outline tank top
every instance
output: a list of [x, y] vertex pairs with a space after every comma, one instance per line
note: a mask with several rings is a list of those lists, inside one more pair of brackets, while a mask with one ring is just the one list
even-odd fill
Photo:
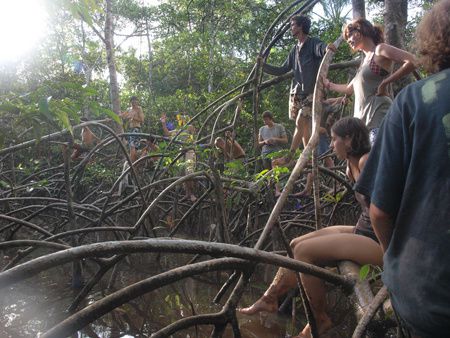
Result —
[[354, 117], [360, 118], [370, 130], [379, 127], [383, 118], [386, 114], [388, 109], [392, 102], [391, 98], [386, 96], [378, 96], [376, 95], [378, 87], [383, 80], [390, 74], [379, 67], [373, 59], [374, 53], [369, 62], [363, 62], [352, 82], [355, 96], [354, 113]]
[[[371, 223], [369, 213], [370, 199], [365, 196], [359, 193], [355, 192], [355, 197], [357, 201], [360, 205], [362, 211], [354, 228], [353, 233], [366, 236], [374, 240], [378, 243], [379, 242], [373, 229]], [[350, 179], [355, 183], [354, 175], [349, 167]]]

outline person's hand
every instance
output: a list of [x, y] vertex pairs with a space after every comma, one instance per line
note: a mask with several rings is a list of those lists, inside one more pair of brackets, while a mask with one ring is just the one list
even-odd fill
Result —
[[336, 52], [337, 50], [336, 46], [332, 43], [329, 43], [326, 48], [327, 51], [330, 50], [333, 52]]
[[275, 140], [272, 138], [270, 138], [266, 140], [266, 144], [272, 145], [275, 144]]
[[330, 87], [331, 83], [328, 79], [324, 77], [323, 80], [323, 84], [325, 89], [330, 90]]
[[163, 113], [160, 118], [160, 120], [164, 125], [166, 122], [166, 115], [167, 114]]
[[387, 90], [387, 85], [383, 80], [378, 87], [376, 95], [379, 96], [389, 96], [389, 94]]

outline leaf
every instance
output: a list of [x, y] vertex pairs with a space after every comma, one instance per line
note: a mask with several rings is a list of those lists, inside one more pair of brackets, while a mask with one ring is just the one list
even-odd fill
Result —
[[0, 187], [8, 189], [10, 188], [10, 184], [2, 180], [0, 180]]
[[256, 174], [255, 179], [257, 180], [263, 177], [264, 177], [265, 173], [266, 175], [269, 170], [267, 169], [265, 169], [260, 172]]
[[50, 96], [46, 98], [41, 98], [38, 103], [39, 111], [42, 113], [47, 114], [50, 112], [49, 107], [49, 103], [52, 97]]
[[359, 272], [359, 277], [361, 281], [365, 280], [367, 277], [370, 271], [370, 264], [367, 264], [362, 266]]
[[112, 111], [108, 109], [106, 109], [105, 112], [107, 115], [117, 123], [120, 125], [122, 125], [122, 121], [119, 116]]
[[65, 111], [59, 110], [55, 113], [55, 114], [58, 120], [63, 127], [68, 130], [73, 136], [73, 129], [69, 119], [68, 115]]

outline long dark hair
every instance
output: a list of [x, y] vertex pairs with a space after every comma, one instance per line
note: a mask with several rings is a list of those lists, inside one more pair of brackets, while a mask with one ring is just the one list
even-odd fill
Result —
[[376, 25], [372, 25], [369, 21], [363, 18], [359, 18], [346, 25], [344, 29], [344, 37], [347, 41], [353, 31], [359, 31], [363, 36], [368, 37], [372, 39], [375, 45], [377, 45], [384, 42], [384, 34], [381, 26]]
[[365, 125], [363, 121], [358, 118], [350, 117], [346, 117], [341, 119], [334, 124], [331, 129], [333, 133], [342, 138], [351, 137], [351, 148], [347, 155], [359, 157], [369, 152], [371, 148], [369, 136], [369, 130]]

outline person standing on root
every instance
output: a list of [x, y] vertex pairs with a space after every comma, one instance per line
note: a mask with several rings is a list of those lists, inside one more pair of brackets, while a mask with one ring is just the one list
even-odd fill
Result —
[[[185, 175], [191, 174], [195, 171], [196, 161], [196, 155], [194, 149], [190, 149], [185, 152], [184, 158], [186, 163], [185, 170]], [[190, 124], [179, 134], [178, 139], [184, 142], [189, 143], [193, 143], [194, 137], [196, 131], [195, 127], [191, 124]], [[186, 195], [182, 200], [186, 198], [192, 202], [196, 202], [197, 198], [194, 193], [195, 189], [195, 181], [191, 180], [187, 180], [184, 184]], [[179, 131], [178, 129], [169, 130], [167, 126], [167, 117], [165, 113], [163, 113], [160, 119], [162, 126], [164, 136], [173, 138]], [[183, 128], [185, 124], [189, 122], [189, 118], [187, 114], [178, 114], [177, 117], [179, 127]]]
[[[364, 58], [353, 80], [348, 84], [336, 84], [324, 78], [324, 85], [326, 89], [349, 95], [355, 93], [354, 112], [353, 116], [362, 119], [370, 131], [371, 144], [373, 144], [378, 129], [392, 102], [388, 92], [388, 85], [404, 77], [412, 72], [415, 68], [415, 59], [413, 55], [408, 52], [385, 43], [382, 30], [379, 26], [373, 25], [367, 19], [359, 18], [346, 25], [343, 35], [345, 39], [352, 49], [364, 52]], [[391, 73], [394, 62], [403, 64], [395, 72]]]
[[[119, 115], [125, 122], [126, 129], [128, 133], [135, 134], [140, 133], [145, 117], [142, 109], [140, 105], [136, 96], [132, 96], [130, 99], [131, 107], [127, 111], [123, 112]], [[129, 135], [127, 138], [129, 149], [130, 147], [130, 158], [133, 163], [137, 158], [137, 149], [139, 145], [140, 140], [140, 136], [136, 135]]]
[[291, 32], [298, 42], [292, 49], [283, 65], [278, 67], [267, 64], [263, 64], [263, 69], [266, 73], [279, 76], [293, 70], [294, 74], [294, 78], [292, 83], [289, 104], [289, 118], [295, 121], [296, 125], [290, 149], [290, 154], [282, 161], [277, 164], [287, 164], [293, 157], [301, 142], [305, 147], [311, 137], [312, 113], [312, 101], [317, 74], [323, 57], [327, 49], [336, 50], [335, 46], [332, 44], [327, 45], [317, 38], [309, 36], [311, 21], [309, 17], [302, 15], [298, 15], [291, 18], [290, 23]]
[[[382, 250], [371, 227], [368, 211], [368, 204], [362, 195], [356, 194], [357, 199], [363, 210], [356, 226], [339, 225], [327, 227], [293, 239], [290, 244], [294, 254], [294, 258], [300, 261], [320, 266], [328, 265], [343, 260], [351, 260], [361, 265], [368, 264], [382, 266]], [[351, 117], [342, 119], [334, 124], [331, 130], [332, 141], [331, 146], [339, 159], [345, 159], [347, 163], [346, 174], [353, 182], [357, 181], [366, 161], [370, 150], [369, 131], [361, 120]], [[291, 289], [296, 287], [296, 273], [280, 267], [272, 283], [261, 298], [255, 302], [252, 306], [237, 310], [241, 313], [251, 315], [262, 311], [275, 312], [278, 308], [278, 299]], [[323, 334], [334, 325], [326, 312], [326, 290], [324, 282], [318, 278], [301, 272], [300, 276], [310, 303], [317, 325], [319, 334]], [[311, 330], [308, 323], [297, 337], [302, 338], [311, 338]]]
[[431, 338], [447, 338], [450, 332], [450, 213], [450, 85], [450, 0], [440, 0], [423, 18], [416, 31], [416, 49], [424, 67], [432, 76], [409, 85], [398, 94], [382, 124], [371, 155], [355, 189], [371, 198], [370, 217], [384, 252], [384, 268], [382, 279], [389, 292], [392, 304], [398, 315], [414, 337]]
[[283, 149], [283, 145], [288, 143], [286, 131], [283, 125], [275, 122], [272, 113], [269, 111], [264, 111], [262, 117], [264, 122], [264, 126], [259, 129], [258, 138], [258, 145], [262, 147], [261, 152], [263, 168], [268, 170], [272, 169], [272, 160], [266, 156]]

